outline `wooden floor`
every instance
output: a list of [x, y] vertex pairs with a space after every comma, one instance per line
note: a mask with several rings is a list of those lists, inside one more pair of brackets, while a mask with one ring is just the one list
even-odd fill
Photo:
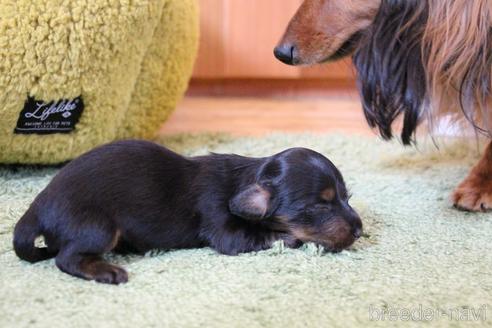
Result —
[[236, 135], [261, 135], [273, 132], [307, 132], [318, 133], [339, 132], [374, 136], [373, 132], [367, 127], [357, 95], [353, 93], [347, 92], [338, 96], [318, 98], [294, 98], [290, 99], [270, 98], [235, 98], [213, 97], [185, 97], [179, 104], [177, 108], [170, 118], [161, 129], [161, 134], [173, 134], [187, 132], [224, 132]]

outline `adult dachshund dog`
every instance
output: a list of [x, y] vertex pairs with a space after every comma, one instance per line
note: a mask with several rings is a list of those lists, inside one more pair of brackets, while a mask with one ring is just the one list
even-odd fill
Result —
[[[326, 157], [314, 151], [302, 148], [293, 148], [270, 157], [260, 158], [213, 154], [208, 156], [186, 158], [158, 145], [149, 142], [129, 140], [112, 143], [92, 150], [66, 165], [37, 197], [14, 229], [14, 250], [20, 258], [30, 262], [35, 262], [55, 257], [58, 268], [66, 273], [85, 279], [114, 284], [126, 282], [128, 278], [125, 270], [104, 260], [101, 256], [109, 251], [143, 253], [152, 249], [177, 249], [209, 246], [221, 253], [230, 255], [267, 249], [277, 240], [284, 240], [289, 247], [298, 247], [304, 242], [313, 242], [324, 246], [327, 250], [337, 252], [349, 246], [362, 234], [361, 219], [348, 203], [349, 196], [341, 173]], [[36, 247], [34, 241], [40, 234], [44, 237], [47, 247]]]
[[[446, 113], [460, 113], [480, 133], [492, 138], [492, 0], [305, 0], [291, 21], [281, 41], [274, 51], [276, 57], [284, 63], [292, 65], [311, 65], [335, 60], [352, 54], [358, 77], [358, 85], [366, 118], [370, 126], [378, 129], [383, 138], [390, 139], [393, 135], [392, 125], [397, 117], [402, 116], [403, 122], [401, 137], [405, 145], [413, 142], [417, 127], [425, 118], [431, 127], [438, 117]], [[471, 211], [486, 211], [492, 209], [492, 143], [490, 143], [480, 161], [453, 193], [453, 203], [458, 208]]]

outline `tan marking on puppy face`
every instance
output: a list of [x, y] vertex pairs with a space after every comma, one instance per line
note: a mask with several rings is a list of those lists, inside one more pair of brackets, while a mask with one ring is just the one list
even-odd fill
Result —
[[311, 232], [309, 229], [298, 227], [291, 229], [291, 231], [293, 236], [298, 239], [304, 242], [309, 242], [313, 241], [313, 237]]
[[304, 0], [298, 11], [292, 19], [279, 45], [290, 44], [296, 46], [298, 65], [311, 65], [324, 62], [336, 53], [351, 37], [367, 28], [373, 21], [381, 4], [381, 0]]
[[324, 225], [319, 228], [316, 228], [308, 226], [297, 226], [292, 228], [291, 232], [294, 237], [304, 242], [313, 242], [321, 245], [330, 250], [341, 250], [346, 248], [353, 244], [355, 240], [352, 234], [350, 225], [342, 218], [336, 218], [327, 221]]
[[335, 195], [335, 190], [332, 188], [326, 188], [321, 194], [321, 198], [326, 201], [329, 202], [330, 202], [334, 199]]

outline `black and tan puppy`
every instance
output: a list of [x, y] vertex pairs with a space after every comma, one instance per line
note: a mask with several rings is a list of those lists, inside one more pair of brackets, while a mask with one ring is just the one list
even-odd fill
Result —
[[[144, 141], [120, 141], [96, 148], [66, 165], [37, 197], [15, 227], [13, 249], [20, 258], [33, 263], [56, 256], [56, 264], [62, 271], [81, 278], [116, 284], [128, 281], [126, 270], [103, 261], [101, 256], [109, 251], [142, 253], [152, 249], [177, 249], [209, 246], [221, 253], [232, 255], [269, 248], [274, 241], [282, 239], [291, 247], [310, 241], [320, 244], [331, 251], [338, 251], [351, 245], [361, 234], [362, 225], [358, 216], [348, 203], [347, 191], [341, 174], [331, 162], [319, 153], [304, 148], [293, 148], [268, 158], [250, 158], [233, 155], [213, 155], [190, 158], [185, 158], [163, 147]], [[48, 247], [40, 248], [34, 246], [35, 239], [42, 234]]]

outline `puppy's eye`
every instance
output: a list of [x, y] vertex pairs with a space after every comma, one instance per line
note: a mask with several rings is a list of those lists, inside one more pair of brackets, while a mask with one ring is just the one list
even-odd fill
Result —
[[321, 218], [326, 217], [330, 217], [330, 213], [332, 210], [332, 205], [329, 204], [325, 202], [326, 203], [320, 204], [315, 204], [308, 207], [304, 209], [304, 212], [306, 220], [318, 220]]

